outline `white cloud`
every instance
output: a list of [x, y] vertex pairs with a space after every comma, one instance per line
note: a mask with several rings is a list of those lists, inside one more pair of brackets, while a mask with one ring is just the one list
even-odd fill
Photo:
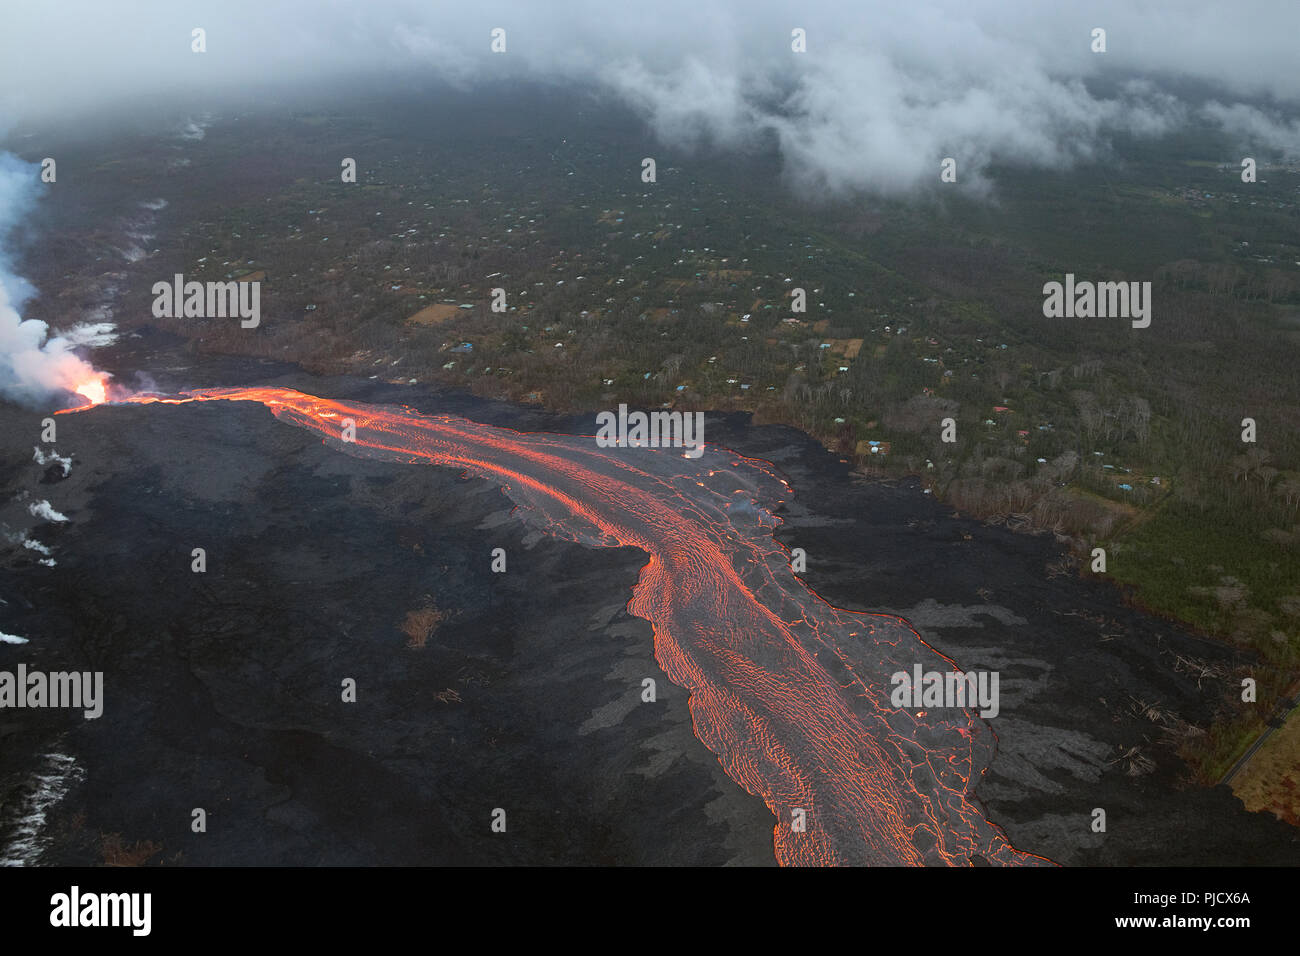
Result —
[[1239, 103], [1227, 105], [1212, 100], [1203, 107], [1203, 114], [1219, 123], [1231, 136], [1236, 137], [1242, 150], [1253, 152], [1262, 148], [1281, 153], [1292, 158], [1300, 156], [1300, 121], [1293, 119], [1288, 122], [1280, 116], [1272, 115], [1252, 106]]
[[[247, 98], [271, 96], [277, 82], [363, 84], [435, 74], [464, 88], [489, 80], [565, 79], [613, 92], [639, 109], [668, 143], [687, 145], [707, 140], [740, 149], [760, 137], [776, 135], [794, 181], [833, 188], [906, 189], [935, 179], [938, 160], [951, 154], [969, 183], [993, 160], [1053, 166], [1105, 155], [1107, 137], [1118, 130], [1153, 136], [1194, 119], [1216, 121], [1273, 148], [1288, 149], [1298, 132], [1294, 123], [1241, 104], [1270, 96], [1287, 109], [1300, 102], [1294, 38], [1300, 34], [1300, 5], [1272, 0], [1146, 0], [1094, 0], [1083, 7], [1030, 0], [911, 0], [902, 4], [815, 0], [792, 4], [770, 0], [658, 0], [652, 4], [614, 4], [585, 0], [443, 3], [409, 0], [253, 2], [248, 0], [155, 4], [64, 0], [56, 17], [38, 3], [9, 10], [0, 47], [0, 106], [34, 119], [90, 108], [133, 107], [137, 98], [169, 90], [180, 108], [201, 116], [201, 99], [229, 92]], [[1202, 111], [1171, 96], [1170, 83], [1181, 78], [1212, 84], [1225, 105]], [[207, 31], [207, 53], [190, 52], [190, 30], [199, 25]], [[489, 52], [490, 30], [507, 30], [507, 54]], [[791, 53], [790, 30], [807, 30], [808, 53]], [[1107, 30], [1107, 53], [1091, 52], [1091, 30]], [[1114, 93], [1099, 94], [1089, 81], [1104, 81]]]

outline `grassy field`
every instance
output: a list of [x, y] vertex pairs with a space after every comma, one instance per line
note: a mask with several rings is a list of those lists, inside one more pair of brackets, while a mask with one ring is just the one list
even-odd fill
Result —
[[1294, 826], [1300, 826], [1300, 721], [1291, 719], [1264, 744], [1247, 766], [1232, 782], [1232, 790], [1250, 810], [1271, 812]]

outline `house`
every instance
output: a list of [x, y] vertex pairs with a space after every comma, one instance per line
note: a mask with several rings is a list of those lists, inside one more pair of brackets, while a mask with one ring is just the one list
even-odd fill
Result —
[[858, 442], [856, 448], [856, 454], [860, 456], [871, 455], [888, 455], [891, 447], [891, 443], [887, 441], [869, 440]]

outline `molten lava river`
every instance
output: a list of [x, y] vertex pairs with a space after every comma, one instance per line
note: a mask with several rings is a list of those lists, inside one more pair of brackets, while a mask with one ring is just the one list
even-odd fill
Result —
[[[178, 398], [135, 396], [130, 402], [255, 401], [289, 424], [317, 431], [334, 448], [360, 457], [459, 468], [497, 483], [517, 506], [517, 516], [552, 535], [592, 547], [634, 546], [649, 554], [627, 609], [653, 625], [656, 659], [672, 681], [688, 690], [695, 733], [739, 786], [763, 799], [775, 815], [774, 852], [781, 865], [969, 865], [976, 854], [994, 865], [1036, 865], [1050, 861], [1015, 849], [970, 798], [992, 758], [996, 742], [991, 729], [972, 709], [901, 710], [891, 707], [889, 675], [899, 671], [958, 670], [899, 617], [844, 611], [828, 604], [798, 580], [774, 535], [774, 510], [792, 491], [771, 465], [711, 445], [695, 460], [679, 449], [599, 448], [592, 437], [518, 432], [449, 416], [423, 415], [406, 408], [332, 401], [281, 388], [198, 389]], [[347, 419], [355, 423], [355, 441], [341, 441]], [[803, 809], [804, 829], [791, 825]]]

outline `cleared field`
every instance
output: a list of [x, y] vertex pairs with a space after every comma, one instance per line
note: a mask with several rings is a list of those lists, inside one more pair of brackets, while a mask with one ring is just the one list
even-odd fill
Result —
[[420, 325], [436, 325], [448, 320], [460, 312], [459, 308], [456, 304], [438, 303], [422, 309], [407, 319], [408, 323]]
[[830, 353], [849, 359], [857, 358], [862, 348], [864, 340], [860, 337], [850, 339], [831, 339], [827, 342], [831, 346]]
[[1249, 810], [1256, 811], [1267, 810], [1291, 825], [1300, 826], [1300, 721], [1293, 716], [1266, 743], [1231, 784], [1233, 790]]

